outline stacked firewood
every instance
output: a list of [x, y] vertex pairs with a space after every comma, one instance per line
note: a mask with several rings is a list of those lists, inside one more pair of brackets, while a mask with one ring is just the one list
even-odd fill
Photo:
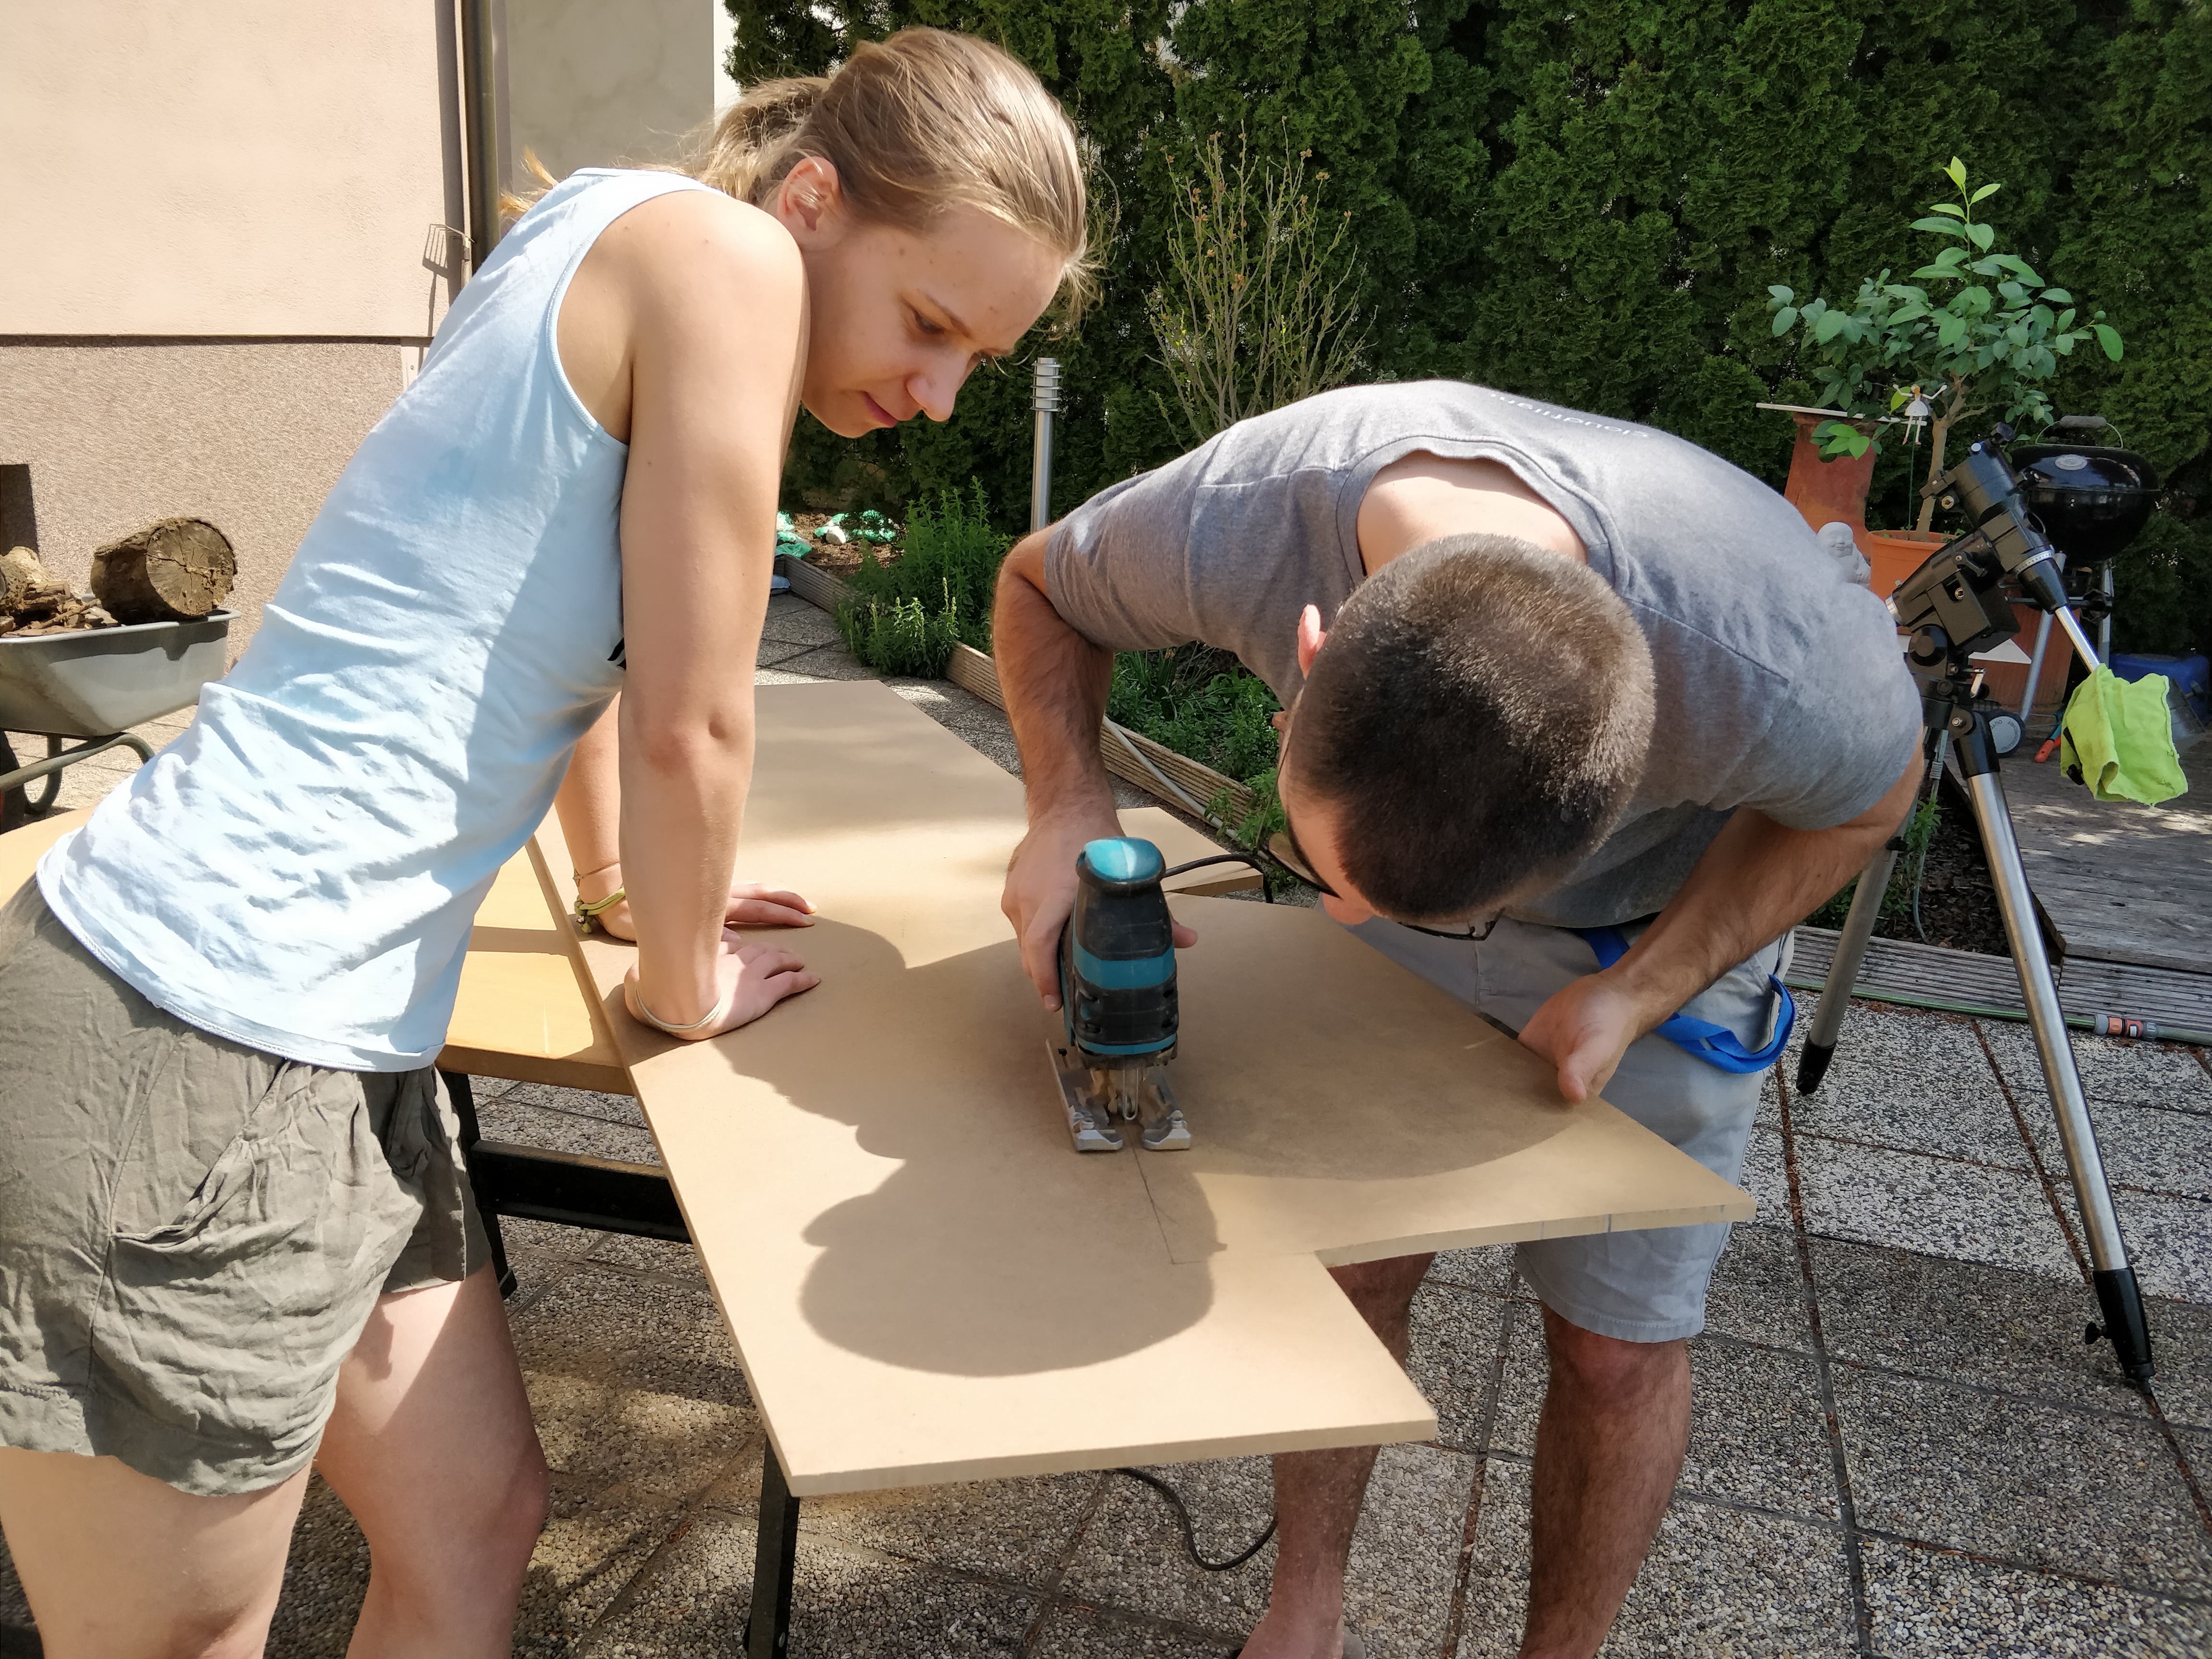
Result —
[[33, 549], [18, 545], [0, 556], [0, 635], [29, 635], [115, 627], [118, 620], [95, 600], [76, 593], [65, 581], [48, 572]]
[[229, 594], [237, 567], [230, 543], [216, 526], [198, 519], [166, 519], [98, 550], [94, 556], [91, 595], [80, 595], [46, 568], [35, 550], [19, 545], [0, 556], [0, 635], [27, 635], [110, 628], [125, 624], [199, 620], [216, 610]]

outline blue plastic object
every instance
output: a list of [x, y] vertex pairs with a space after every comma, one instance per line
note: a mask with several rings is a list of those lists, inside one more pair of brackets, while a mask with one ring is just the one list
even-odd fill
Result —
[[2154, 674], [2163, 675], [2188, 702], [2200, 724], [2212, 725], [2212, 664], [2203, 653], [2184, 656], [2116, 652], [2109, 658], [2109, 665], [2118, 678], [2133, 682]]
[[[1758, 1050], [1747, 1050], [1733, 1033], [1718, 1024], [1678, 1014], [1656, 1027], [1654, 1033], [1708, 1064], [1734, 1074], [1762, 1072], [1775, 1064], [1785, 1048], [1794, 1028], [1796, 1009], [1792, 994], [1778, 978], [1770, 975], [1770, 983], [1781, 1000], [1773, 1039]], [[1629, 949], [1626, 939], [1616, 927], [1573, 929], [1593, 949], [1601, 971], [1620, 959]]]
[[1096, 839], [1085, 846], [1083, 855], [1100, 878], [1119, 882], [1154, 879], [1164, 873], [1164, 858], [1154, 844], [1140, 838], [1120, 837]]

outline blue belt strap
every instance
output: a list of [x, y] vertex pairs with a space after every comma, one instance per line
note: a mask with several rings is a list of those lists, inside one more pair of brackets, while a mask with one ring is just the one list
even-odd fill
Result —
[[[1770, 975], [1768, 980], [1781, 1000], [1773, 1039], [1759, 1050], [1747, 1050], [1735, 1034], [1723, 1026], [1678, 1013], [1656, 1027], [1652, 1034], [1663, 1037], [1694, 1057], [1728, 1073], [1753, 1073], [1771, 1067], [1785, 1048], [1793, 1029], [1797, 1009], [1790, 992], [1777, 976]], [[1608, 968], [1626, 954], [1628, 944], [1618, 928], [1606, 927], [1571, 929], [1593, 948], [1600, 970]]]

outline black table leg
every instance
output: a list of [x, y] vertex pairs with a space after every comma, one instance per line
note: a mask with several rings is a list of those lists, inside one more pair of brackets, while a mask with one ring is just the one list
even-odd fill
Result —
[[745, 1649], [746, 1659], [785, 1659], [787, 1649], [800, 1500], [790, 1492], [771, 1443], [764, 1443], [754, 1583]]
[[518, 1282], [507, 1260], [498, 1211], [478, 1176], [471, 1155], [481, 1138], [473, 1099], [472, 1084], [467, 1073], [442, 1070], [441, 1073], [460, 1125], [460, 1148], [490, 1248], [495, 1282], [503, 1298], [513, 1295]]

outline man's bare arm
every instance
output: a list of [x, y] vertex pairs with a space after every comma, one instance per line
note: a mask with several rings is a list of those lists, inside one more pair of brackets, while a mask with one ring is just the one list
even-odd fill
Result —
[[[1099, 756], [1098, 734], [1111, 684], [1113, 653], [1088, 641], [1058, 615], [1046, 592], [1044, 569], [1048, 531], [1030, 534], [1010, 550], [999, 576], [993, 623], [994, 654], [1023, 763], [1030, 829], [1009, 866], [1001, 907], [1015, 930], [1026, 970], [1048, 1010], [1060, 1007], [1056, 960], [1059, 935], [1074, 904], [1076, 858], [1085, 842], [1120, 833], [1112, 784]], [[1174, 938], [1180, 947], [1195, 944], [1196, 934], [1177, 922]]]
[[1098, 751], [1097, 733], [1111, 684], [1113, 654], [1093, 645], [1058, 616], [1046, 592], [1043, 560], [1049, 529], [1027, 536], [1009, 551], [999, 573], [993, 622], [993, 650], [1024, 767], [1030, 823], [1067, 815], [1092, 818], [1114, 813], [1113, 789]]
[[1754, 809], [1740, 809], [1705, 851], [1674, 900], [1613, 968], [1571, 982], [1540, 1007], [1522, 1032], [1522, 1042], [1557, 1064], [1562, 1095], [1577, 1102], [1603, 1089], [1629, 1043], [1658, 1025], [1733, 966], [1799, 921], [1864, 866], [1902, 822], [1925, 770], [1917, 756], [1880, 802], [1854, 820], [1822, 830], [1793, 830]]

